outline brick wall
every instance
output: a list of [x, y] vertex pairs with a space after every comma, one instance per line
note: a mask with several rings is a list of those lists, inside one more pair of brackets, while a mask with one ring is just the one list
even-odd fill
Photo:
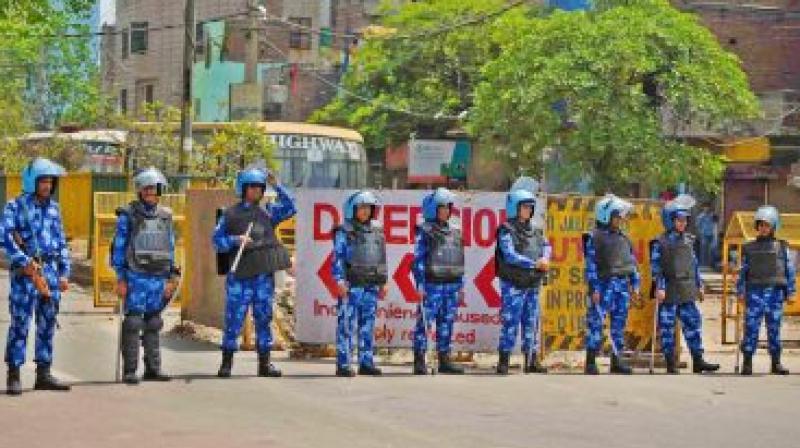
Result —
[[766, 7], [773, 6], [777, 9], [736, 7], [734, 2], [728, 2], [731, 6], [695, 6], [694, 10], [701, 18], [701, 22], [715, 34], [723, 47], [739, 56], [748, 75], [753, 89], [757, 92], [765, 92], [788, 89], [800, 90], [800, 21], [800, 0], [759, 0], [758, 4]]

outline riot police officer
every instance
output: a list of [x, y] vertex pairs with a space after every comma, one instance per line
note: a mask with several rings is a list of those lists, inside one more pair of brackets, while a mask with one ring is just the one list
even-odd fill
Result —
[[138, 384], [137, 370], [140, 339], [144, 350], [144, 381], [168, 381], [169, 377], [162, 373], [159, 334], [163, 326], [162, 312], [175, 292], [178, 283], [179, 271], [175, 264], [175, 235], [172, 211], [159, 203], [160, 197], [167, 188], [167, 181], [163, 174], [153, 166], [138, 172], [133, 179], [137, 199], [117, 210], [117, 225], [112, 247], [111, 262], [117, 277], [117, 293], [124, 302], [125, 317], [122, 324], [121, 348], [123, 361], [123, 381], [128, 384]]
[[70, 272], [70, 255], [64, 232], [59, 204], [51, 198], [55, 193], [59, 179], [66, 173], [61, 166], [47, 159], [38, 158], [26, 166], [22, 173], [22, 194], [7, 203], [4, 209], [2, 229], [3, 247], [10, 264], [10, 289], [9, 300], [10, 320], [4, 361], [8, 364], [7, 393], [12, 396], [21, 394], [20, 366], [24, 365], [28, 332], [32, 316], [36, 314], [36, 345], [35, 349], [36, 377], [34, 389], [39, 390], [68, 391], [70, 387], [58, 381], [51, 373], [53, 357], [53, 342], [62, 292], [67, 291]]
[[655, 285], [655, 296], [658, 302], [658, 325], [660, 332], [662, 352], [665, 358], [668, 374], [679, 374], [675, 356], [675, 328], [676, 316], [681, 320], [683, 333], [692, 356], [694, 373], [712, 372], [719, 369], [719, 365], [706, 362], [703, 357], [702, 328], [702, 314], [694, 301], [703, 299], [703, 285], [699, 270], [695, 236], [686, 231], [691, 210], [696, 202], [690, 195], [681, 195], [664, 205], [662, 220], [666, 232], [651, 243], [651, 270]]
[[610, 337], [612, 349], [610, 373], [621, 374], [632, 374], [632, 369], [623, 362], [620, 356], [624, 347], [624, 331], [627, 319], [631, 292], [636, 298], [639, 294], [640, 279], [631, 241], [621, 227], [633, 205], [612, 194], [609, 194], [598, 201], [595, 208], [596, 228], [583, 236], [586, 270], [586, 277], [591, 304], [587, 309], [586, 355], [585, 374], [595, 375], [599, 373], [596, 363], [596, 357], [601, 347], [604, 320], [606, 315], [610, 315]]
[[[274, 273], [289, 268], [291, 264], [290, 256], [275, 234], [275, 227], [296, 213], [295, 203], [287, 190], [279, 184], [274, 174], [261, 168], [251, 167], [237, 173], [235, 191], [240, 202], [226, 209], [218, 222], [213, 234], [213, 243], [217, 252], [226, 255], [229, 263], [241, 247], [242, 254], [237, 266], [228, 266], [223, 270], [226, 274], [226, 297], [224, 331], [222, 346], [222, 361], [218, 373], [219, 378], [231, 377], [234, 352], [238, 350], [238, 340], [248, 308], [252, 306], [258, 356], [258, 376], [279, 377], [282, 373], [270, 363], [270, 353], [272, 342], [271, 322], [273, 313]], [[268, 182], [277, 194], [277, 202], [264, 207], [260, 204]]]
[[517, 332], [520, 326], [522, 331], [523, 371], [527, 373], [546, 373], [547, 369], [538, 362], [538, 324], [540, 320], [539, 290], [549, 265], [551, 248], [541, 229], [533, 228], [532, 221], [536, 200], [532, 192], [522, 189], [509, 192], [506, 203], [507, 221], [498, 228], [495, 254], [497, 275], [500, 279], [502, 298], [502, 308], [500, 313], [502, 324], [498, 347], [499, 357], [497, 373], [503, 375], [508, 374], [510, 354], [515, 345]]
[[757, 239], [744, 245], [742, 265], [737, 284], [737, 293], [740, 301], [744, 301], [746, 305], [744, 332], [741, 347], [744, 357], [741, 375], [752, 375], [752, 359], [757, 347], [759, 330], [762, 319], [766, 322], [768, 341], [768, 349], [771, 359], [771, 374], [786, 375], [790, 373], [781, 363], [782, 346], [780, 332], [785, 300], [791, 300], [795, 293], [795, 268], [789, 255], [787, 241], [776, 238], [775, 233], [780, 227], [780, 214], [774, 206], [762, 206], [755, 212], [754, 223], [757, 233]]
[[336, 356], [336, 376], [351, 377], [355, 375], [350, 366], [353, 343], [353, 334], [354, 326], [358, 333], [359, 375], [379, 376], [383, 372], [375, 366], [373, 355], [374, 330], [378, 298], [386, 292], [387, 271], [385, 239], [383, 227], [375, 220], [379, 199], [370, 191], [358, 191], [348, 197], [343, 207], [344, 223], [336, 229], [334, 239], [334, 257], [332, 265], [332, 274], [338, 285], [339, 293], [339, 303], [337, 311]]
[[414, 255], [413, 273], [421, 301], [413, 342], [414, 358], [413, 374], [424, 375], [426, 372], [425, 354], [427, 347], [427, 328], [435, 323], [439, 373], [448, 374], [463, 374], [464, 370], [450, 360], [451, 343], [454, 323], [459, 302], [464, 299], [464, 249], [460, 228], [449, 222], [456, 197], [453, 193], [444, 188], [438, 188], [423, 199], [422, 210], [424, 222], [417, 227]]

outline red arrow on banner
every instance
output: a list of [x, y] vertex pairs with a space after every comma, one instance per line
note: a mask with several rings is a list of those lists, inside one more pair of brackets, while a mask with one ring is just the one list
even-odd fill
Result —
[[493, 255], [476, 276], [473, 281], [474, 284], [483, 297], [487, 305], [491, 308], [499, 308], [502, 302], [501, 298], [493, 284], [495, 277], [495, 258]]
[[406, 302], [411, 303], [418, 303], [421, 297], [414, 286], [411, 279], [411, 274], [414, 258], [413, 253], [406, 253], [403, 257], [398, 267], [393, 275], [394, 280], [401, 292]]
[[317, 272], [318, 277], [321, 279], [324, 285], [329, 292], [332, 298], [338, 298], [338, 287], [337, 283], [332, 274], [331, 269], [333, 262], [333, 252], [331, 252], [326, 258], [324, 262]]

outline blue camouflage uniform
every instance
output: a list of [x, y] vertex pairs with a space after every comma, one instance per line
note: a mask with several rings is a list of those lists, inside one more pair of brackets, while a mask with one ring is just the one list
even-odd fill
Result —
[[[356, 286], [350, 285], [347, 298], [339, 301], [337, 309], [336, 362], [338, 368], [348, 367], [353, 349], [353, 329], [357, 330], [359, 362], [359, 366], [373, 366], [374, 330], [378, 300], [381, 286]], [[337, 283], [347, 282], [346, 263], [351, 257], [351, 248], [348, 243], [346, 233], [340, 229], [335, 232], [334, 243], [334, 260], [332, 266], [332, 274]]]
[[[638, 290], [640, 286], [640, 276], [636, 268], [629, 276], [616, 276], [604, 279], [599, 278], [595, 246], [591, 234], [587, 234], [585, 238], [584, 248], [585, 266], [585, 275], [588, 286], [588, 293], [590, 297], [596, 290], [600, 295], [600, 301], [598, 305], [591, 304], [587, 310], [587, 318], [586, 349], [595, 352], [600, 350], [603, 338], [603, 324], [606, 314], [611, 314], [610, 335], [617, 352], [622, 352], [624, 347], [624, 334], [628, 313], [630, 297], [629, 289]], [[622, 232], [618, 230], [601, 229], [602, 232]], [[631, 257], [635, 257], [631, 250]]]
[[449, 283], [434, 283], [426, 281], [426, 265], [429, 249], [429, 244], [422, 230], [418, 228], [416, 233], [415, 240], [413, 271], [417, 289], [424, 292], [425, 296], [418, 308], [418, 317], [414, 333], [413, 348], [415, 352], [424, 352], [427, 348], [427, 341], [425, 324], [421, 307], [424, 306], [424, 317], [431, 328], [435, 323], [436, 331], [436, 340], [437, 350], [441, 355], [451, 352], [451, 342], [454, 324], [458, 306], [458, 294], [464, 287], [463, 277], [457, 281]]
[[[702, 316], [699, 309], [694, 301], [695, 297], [682, 297], [672, 303], [663, 302], [659, 305], [658, 316], [658, 322], [662, 352], [666, 358], [673, 358], [675, 351], [675, 331], [676, 315], [681, 321], [683, 333], [688, 347], [693, 356], [697, 356], [703, 352], [702, 333]], [[651, 246], [651, 270], [656, 290], [667, 290], [667, 280], [663, 274], [661, 265], [663, 248], [660, 240], [655, 240]], [[699, 270], [697, 255], [693, 252], [692, 257], [697, 289], [702, 290], [703, 286]], [[671, 242], [683, 237], [677, 232], [671, 231], [665, 235]]]
[[[539, 287], [525, 288], [517, 288], [509, 281], [501, 279], [500, 282], [502, 298], [502, 307], [500, 313], [502, 324], [498, 347], [499, 352], [511, 352], [516, 344], [517, 332], [521, 323], [523, 353], [539, 353], [538, 331], [534, 328], [534, 323], [539, 321]], [[501, 226], [498, 236], [498, 246], [506, 262], [525, 269], [534, 269], [538, 260], [533, 260], [519, 253], [515, 249], [513, 239], [510, 233]], [[544, 240], [542, 259], [550, 261], [552, 249], [548, 241]]]
[[786, 264], [785, 275], [787, 286], [764, 286], [748, 285], [747, 276], [750, 269], [750, 262], [746, 254], [743, 256], [741, 269], [737, 283], [737, 294], [746, 298], [746, 304], [744, 332], [741, 347], [742, 352], [747, 356], [752, 356], [756, 351], [761, 320], [765, 320], [768, 338], [768, 350], [771, 356], [779, 357], [782, 349], [780, 331], [785, 299], [795, 294], [795, 279], [796, 275], [795, 268], [788, 255], [788, 251], [784, 248], [783, 255]]
[[[257, 350], [259, 354], [269, 353], [273, 339], [270, 325], [273, 311], [272, 301], [274, 293], [274, 274], [261, 274], [251, 278], [237, 279], [233, 273], [228, 273], [226, 280], [226, 301], [222, 350], [226, 352], [234, 352], [238, 350], [238, 337], [241, 331], [248, 308], [252, 306], [256, 338]], [[266, 206], [273, 227], [290, 218], [297, 212], [294, 201], [287, 190], [282, 185], [276, 185], [277, 201]], [[213, 234], [213, 243], [217, 252], [224, 253], [235, 253], [238, 249], [239, 235], [229, 235], [226, 231], [225, 216], [219, 220]], [[247, 208], [255, 206], [245, 202], [241, 202], [234, 206]]]
[[[37, 201], [35, 194], [24, 193], [5, 205], [2, 224], [3, 246], [10, 263], [11, 277], [10, 281], [9, 312], [11, 319], [9, 327], [5, 358], [6, 363], [12, 368], [19, 368], [25, 361], [27, 336], [32, 316], [36, 315], [35, 361], [39, 367], [49, 367], [53, 360], [53, 341], [61, 295], [59, 288], [59, 278], [68, 278], [70, 274], [70, 255], [63, 228], [59, 205], [52, 199], [41, 202]], [[29, 263], [37, 246], [42, 258], [42, 268], [51, 292], [51, 300], [42, 300], [29, 277], [22, 274], [18, 271]], [[16, 231], [23, 240], [25, 251], [16, 243], [13, 236]]]

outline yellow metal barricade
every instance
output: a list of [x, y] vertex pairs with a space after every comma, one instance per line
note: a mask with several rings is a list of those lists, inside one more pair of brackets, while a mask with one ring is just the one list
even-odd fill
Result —
[[10, 201], [18, 196], [22, 191], [22, 186], [21, 175], [16, 175], [10, 174], [6, 176], [6, 200]]
[[[546, 234], [552, 244], [551, 277], [549, 284], [542, 291], [540, 301], [542, 309], [542, 352], [583, 350], [586, 328], [585, 320], [587, 301], [582, 235], [595, 227], [594, 206], [598, 198], [573, 196], [551, 196], [547, 199]], [[651, 281], [649, 243], [663, 231], [660, 216], [660, 205], [654, 201], [634, 201], [635, 208], [628, 225], [628, 233], [632, 241], [641, 277], [641, 296], [636, 300], [631, 300], [627, 324], [625, 330], [625, 347], [638, 352], [649, 352], [653, 339], [653, 323], [655, 300], [650, 299]], [[608, 330], [606, 330], [604, 347], [609, 349]]]

